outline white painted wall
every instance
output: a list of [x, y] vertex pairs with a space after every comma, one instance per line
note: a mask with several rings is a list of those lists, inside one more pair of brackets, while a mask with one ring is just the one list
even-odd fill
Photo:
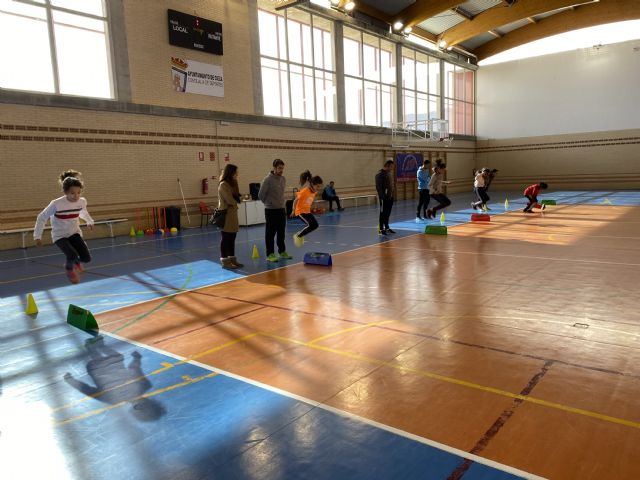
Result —
[[494, 139], [632, 129], [640, 127], [640, 40], [602, 46], [599, 50], [590, 48], [482, 67], [477, 71], [477, 134], [480, 139]]

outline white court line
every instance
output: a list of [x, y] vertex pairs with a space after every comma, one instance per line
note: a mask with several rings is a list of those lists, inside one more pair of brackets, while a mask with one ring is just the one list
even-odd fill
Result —
[[[354, 420], [391, 433], [435, 448], [468, 460], [530, 480], [547, 480], [544, 478], [483, 457], [478, 456], [420, 436], [350, 413], [322, 403], [251, 379], [193, 360], [189, 360], [185, 357], [121, 337], [115, 334], [105, 332], [101, 335], [106, 335], [126, 343], [132, 344], [144, 349], [173, 358], [177, 360], [254, 386], [304, 403], [314, 408], [319, 408], [346, 418]], [[296, 418], [296, 420], [309, 413], [310, 410]]]

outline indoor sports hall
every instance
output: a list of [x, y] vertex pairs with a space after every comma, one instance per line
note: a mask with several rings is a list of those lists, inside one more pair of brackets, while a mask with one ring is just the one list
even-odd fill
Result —
[[[640, 312], [640, 129], [639, 116], [640, 38], [615, 35], [640, 31], [638, 2], [617, 0], [581, 3], [474, 0], [464, 3], [414, 0], [298, 1], [0, 0], [0, 48], [11, 69], [0, 72], [0, 161], [3, 173], [0, 216], [0, 478], [11, 480], [400, 479], [640, 479]], [[545, 55], [491, 63], [513, 48], [608, 24], [613, 30], [594, 45], [567, 47]], [[274, 219], [264, 186], [277, 175], [286, 250], [264, 238]], [[330, 181], [341, 203], [326, 199]], [[218, 226], [213, 220], [218, 206], [227, 214]], [[427, 185], [429, 205], [419, 204]]]

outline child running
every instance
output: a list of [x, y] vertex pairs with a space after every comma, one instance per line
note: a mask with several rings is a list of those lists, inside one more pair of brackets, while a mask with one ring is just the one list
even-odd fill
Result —
[[526, 188], [523, 193], [529, 202], [522, 212], [529, 213], [533, 213], [533, 208], [539, 208], [543, 211], [547, 205], [538, 205], [538, 201], [537, 196], [539, 194], [540, 190], [544, 190], [548, 188], [547, 184], [543, 182], [539, 182], [541, 183], [531, 185]]
[[323, 184], [322, 178], [318, 176], [313, 176], [309, 170], [305, 170], [300, 176], [300, 184], [302, 188], [297, 193], [293, 204], [291, 217], [298, 217], [306, 224], [305, 228], [293, 236], [295, 247], [301, 247], [304, 243], [304, 236], [318, 228], [318, 223], [311, 211], [311, 207], [315, 198], [317, 192], [322, 190]]
[[434, 208], [429, 208], [427, 211], [427, 216], [433, 220], [435, 217], [435, 212], [448, 206], [451, 205], [450, 199], [443, 193], [444, 185], [451, 183], [444, 180], [444, 175], [446, 171], [446, 165], [441, 160], [437, 160], [436, 164], [433, 168], [433, 173], [428, 186], [431, 198], [437, 201], [438, 205]]
[[86, 208], [86, 199], [81, 197], [82, 190], [85, 186], [79, 178], [80, 172], [69, 170], [62, 173], [59, 180], [65, 195], [54, 200], [38, 215], [34, 231], [34, 239], [38, 247], [42, 245], [42, 235], [46, 223], [50, 218], [52, 240], [66, 256], [64, 267], [71, 283], [77, 284], [84, 269], [81, 263], [87, 263], [91, 261], [91, 255], [81, 233], [79, 218], [83, 219], [92, 230], [94, 222]]

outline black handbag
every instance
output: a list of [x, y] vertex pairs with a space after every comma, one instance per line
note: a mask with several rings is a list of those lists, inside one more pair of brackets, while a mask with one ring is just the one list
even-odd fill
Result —
[[220, 209], [216, 208], [213, 213], [211, 221], [211, 223], [221, 228], [223, 228], [225, 223], [227, 210], [225, 209]]

